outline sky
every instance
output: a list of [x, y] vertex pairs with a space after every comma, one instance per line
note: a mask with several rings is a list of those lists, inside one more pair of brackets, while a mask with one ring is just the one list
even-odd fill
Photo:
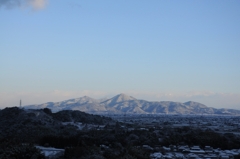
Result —
[[140, 0], [135, 1], [119, 0], [92, 1], [82, 0], [0, 0], [0, 108], [18, 105], [21, 98], [23, 105], [46, 103], [50, 101], [55, 102], [85, 96], [89, 96], [96, 99], [111, 97], [120, 93], [124, 93], [139, 99], [155, 101], [174, 101], [179, 102], [194, 101], [202, 103], [210, 107], [240, 109], [240, 4], [240, 0], [204, 0], [200, 1], [186, 0], [178, 1], [150, 0], [152, 1]]

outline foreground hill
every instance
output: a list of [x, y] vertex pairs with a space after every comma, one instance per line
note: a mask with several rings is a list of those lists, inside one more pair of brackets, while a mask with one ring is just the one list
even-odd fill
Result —
[[50, 102], [42, 104], [25, 106], [25, 108], [30, 109], [37, 109], [48, 108], [55, 112], [63, 110], [78, 110], [89, 113], [96, 114], [104, 114], [108, 113], [119, 114], [125, 113], [130, 114], [188, 114], [194, 114], [229, 115], [240, 115], [240, 110], [226, 109], [218, 109], [207, 106], [203, 104], [191, 101], [183, 103], [178, 102], [166, 101], [155, 102], [143, 100], [139, 100], [133, 97], [124, 94], [120, 94], [108, 99], [103, 101], [94, 99], [86, 96], [79, 98], [67, 100], [60, 102]]
[[[226, 132], [222, 133], [221, 131], [205, 127], [209, 121], [218, 124], [225, 123], [226, 125], [238, 123], [239, 117], [216, 117], [167, 116], [154, 116], [148, 115], [143, 118], [135, 119], [131, 122], [131, 118], [126, 119], [130, 122], [125, 123], [114, 121], [109, 118], [96, 115], [91, 115], [79, 111], [65, 110], [53, 113], [47, 108], [35, 110], [13, 107], [0, 110], [0, 159], [43, 159], [48, 158], [57, 159], [114, 159], [118, 159], [127, 158], [132, 159], [136, 158], [141, 159], [149, 159], [152, 152], [156, 152], [166, 153], [163, 146], [178, 145], [198, 145], [204, 148], [206, 145], [225, 150], [236, 149], [240, 148], [240, 141], [239, 136], [230, 130], [231, 133]], [[61, 149], [61, 154], [53, 156], [48, 156], [45, 150], [55, 151], [55, 148]], [[175, 126], [175, 123], [182, 123], [180, 122], [189, 123], [189, 126]], [[77, 125], [90, 122], [92, 124], [84, 124], [86, 128], [80, 129]], [[43, 154], [43, 152], [36, 148], [35, 145], [44, 148], [46, 158]], [[201, 121], [205, 121], [204, 127], [201, 127]], [[195, 121], [196, 125], [191, 123]], [[226, 129], [224, 125], [222, 129]], [[217, 121], [221, 123], [216, 123]]]
[[[0, 110], [0, 159], [45, 159], [44, 155], [33, 145], [52, 146], [56, 147], [61, 148], [69, 147], [73, 145], [78, 146], [81, 144], [82, 140], [81, 136], [87, 135], [87, 131], [92, 130], [90, 126], [94, 129], [100, 125], [102, 126], [111, 123], [111, 124], [115, 122], [109, 117], [104, 117], [97, 115], [88, 114], [84, 112], [67, 110], [60, 111], [56, 113], [52, 113], [50, 109], [46, 108], [33, 110], [29, 109], [29, 110], [16, 107], [11, 107]], [[69, 159], [72, 157], [66, 157], [62, 156], [60, 159], [67, 158], [65, 159]], [[80, 125], [84, 126], [82, 130], [76, 125]], [[48, 157], [51, 158], [55, 157]]]
[[108, 117], [104, 117], [97, 115], [88, 114], [84, 112], [67, 110], [60, 111], [56, 113], [52, 113], [50, 109], [46, 108], [42, 109], [34, 110], [21, 109], [17, 107], [13, 107], [7, 108], [0, 110], [0, 139], [13, 138], [17, 137], [23, 140], [22, 142], [29, 141], [48, 134], [62, 134], [69, 133], [67, 134], [75, 133], [78, 128], [70, 125], [63, 125], [63, 122], [79, 122], [84, 124], [105, 125], [110, 122], [112, 122], [112, 119]]

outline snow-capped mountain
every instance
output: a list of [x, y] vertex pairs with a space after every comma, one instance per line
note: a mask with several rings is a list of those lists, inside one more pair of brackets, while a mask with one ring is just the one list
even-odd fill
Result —
[[86, 96], [79, 98], [66, 100], [61, 102], [50, 102], [42, 104], [36, 105], [29, 105], [24, 107], [27, 109], [35, 109], [50, 108], [54, 112], [62, 110], [77, 110], [89, 113], [97, 114], [106, 113], [112, 113], [119, 114], [123, 113], [134, 114], [217, 114], [236, 115], [240, 115], [240, 110], [226, 109], [218, 109], [207, 106], [203, 104], [191, 101], [183, 103], [177, 102], [167, 101], [151, 102], [153, 101], [140, 100], [128, 95], [124, 94], [119, 94], [109, 99], [103, 100], [99, 100], [91, 98]]

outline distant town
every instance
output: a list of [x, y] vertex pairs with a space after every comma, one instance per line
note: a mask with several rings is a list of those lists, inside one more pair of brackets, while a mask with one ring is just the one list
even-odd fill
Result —
[[[157, 133], [162, 132], [167, 129], [167, 130], [172, 129], [173, 133], [183, 128], [188, 129], [188, 128], [198, 130], [205, 131], [214, 132], [221, 135], [226, 135], [234, 136], [238, 139], [240, 139], [240, 117], [226, 116], [220, 116], [184, 115], [124, 115], [110, 115], [112, 118], [127, 124], [137, 126], [133, 129], [144, 130], [151, 130]], [[156, 145], [152, 147], [148, 145], [142, 145], [143, 148], [153, 151], [150, 156], [153, 159], [163, 159], [181, 158], [199, 159], [197, 158], [223, 159], [240, 158], [240, 147], [235, 149], [222, 149], [214, 145], [214, 148], [206, 143], [201, 143], [201, 145], [185, 144], [181, 143], [172, 144], [168, 146], [162, 146]], [[171, 131], [167, 131], [169, 132], [164, 133], [164, 136], [168, 136], [169, 140], [171, 140]], [[159, 142], [163, 140], [162, 138], [159, 138]], [[133, 130], [131, 127], [128, 131]], [[226, 144], [225, 142], [221, 144]], [[194, 136], [197, 138], [198, 136]]]

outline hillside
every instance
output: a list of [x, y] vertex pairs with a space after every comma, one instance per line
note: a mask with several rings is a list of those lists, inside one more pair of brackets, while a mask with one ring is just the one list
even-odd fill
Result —
[[124, 94], [120, 94], [108, 99], [103, 101], [94, 99], [86, 96], [79, 98], [67, 100], [60, 102], [50, 102], [42, 104], [25, 106], [26, 109], [37, 109], [48, 108], [55, 112], [62, 110], [77, 110], [89, 113], [96, 114], [110, 114], [108, 113], [116, 114], [120, 114], [124, 113], [131, 114], [185, 114], [198, 114], [203, 115], [201, 114], [214, 115], [240, 115], [240, 110], [226, 109], [219, 109], [213, 108], [197, 102], [189, 101], [184, 103], [169, 101], [152, 101], [140, 100], [128, 95]]
[[7, 108], [0, 110], [0, 126], [1, 124], [0, 131], [0, 140], [8, 137], [15, 138], [15, 137], [20, 138], [24, 141], [21, 142], [28, 142], [34, 139], [35, 140], [45, 135], [58, 134], [60, 135], [65, 133], [72, 134], [76, 134], [77, 127], [70, 125], [63, 125], [62, 122], [79, 122], [85, 124], [104, 125], [112, 121], [112, 119], [107, 117], [103, 117], [98, 115], [94, 115], [88, 114], [84, 112], [67, 110], [60, 111], [56, 113], [52, 113], [50, 109], [47, 108], [43, 109], [32, 110], [22, 109], [15, 107]]

